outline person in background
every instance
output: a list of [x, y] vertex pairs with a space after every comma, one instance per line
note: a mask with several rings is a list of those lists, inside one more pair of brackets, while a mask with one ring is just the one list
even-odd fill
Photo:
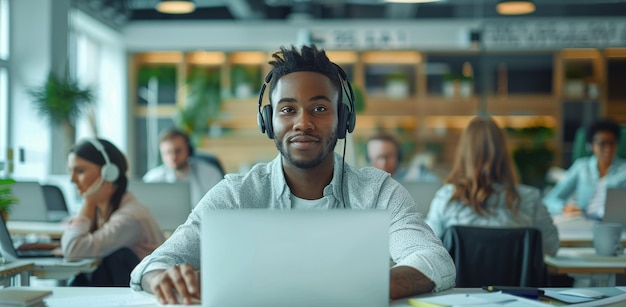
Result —
[[617, 157], [618, 141], [620, 139], [621, 127], [613, 121], [606, 119], [595, 121], [586, 131], [586, 140], [588, 149], [593, 155], [577, 159], [567, 171], [562, 179], [558, 181], [554, 188], [547, 193], [544, 200], [550, 212], [555, 215], [563, 214], [568, 215], [582, 214], [593, 219], [602, 219], [604, 215], [604, 207], [607, 188], [626, 187], [626, 160]]
[[368, 139], [366, 145], [366, 159], [371, 165], [388, 173], [394, 178], [399, 181], [414, 181], [441, 182], [441, 180], [434, 174], [422, 163], [413, 165], [410, 168], [404, 169], [399, 168], [402, 162], [402, 151], [399, 143], [392, 135], [381, 133], [373, 136]]
[[64, 257], [69, 260], [85, 258], [103, 258], [100, 265], [93, 273], [78, 275], [71, 284], [75, 286], [128, 286], [130, 272], [138, 262], [164, 242], [164, 236], [158, 224], [147, 207], [140, 203], [127, 189], [127, 161], [123, 154], [111, 143], [102, 139], [88, 139], [75, 144], [68, 157], [68, 167], [71, 174], [71, 181], [75, 184], [78, 191], [85, 199], [76, 216], [70, 219], [61, 238], [61, 248]]
[[[131, 287], [137, 291], [144, 290], [155, 294], [160, 303], [189, 303], [200, 296], [200, 281], [196, 272], [200, 267], [200, 217], [209, 210], [256, 208], [293, 210], [349, 208], [354, 209], [385, 209], [391, 213], [389, 233], [390, 253], [395, 266], [390, 269], [390, 298], [394, 299], [431, 291], [440, 291], [453, 287], [456, 275], [454, 264], [441, 242], [418, 216], [415, 205], [408, 191], [386, 173], [374, 168], [356, 169], [344, 163], [342, 157], [333, 151], [338, 140], [353, 130], [354, 125], [353, 100], [342, 102], [343, 81], [347, 84], [345, 72], [329, 60], [324, 51], [312, 46], [290, 47], [273, 54], [272, 70], [265, 79], [269, 89], [269, 105], [259, 106], [259, 126], [262, 132], [275, 141], [279, 154], [272, 162], [256, 164], [247, 174], [229, 174], [204, 196], [200, 204], [194, 209], [185, 223], [178, 228], [166, 242], [138, 265], [131, 275]], [[262, 87], [261, 100], [266, 87]]]
[[148, 171], [143, 177], [143, 182], [168, 182], [172, 183], [182, 181], [190, 183], [191, 199], [194, 205], [198, 204], [204, 195], [223, 178], [223, 173], [219, 168], [200, 159], [194, 156], [194, 151], [187, 134], [173, 128], [162, 132], [159, 139], [159, 147], [163, 164]]
[[536, 188], [518, 184], [505, 136], [502, 130], [491, 117], [474, 117], [462, 134], [458, 145], [453, 167], [443, 186], [439, 189], [431, 203], [426, 222], [440, 238], [446, 228], [453, 225], [463, 225], [493, 227], [533, 227], [541, 230], [544, 254], [555, 255], [559, 247], [558, 233], [552, 219], [542, 201], [540, 191]]

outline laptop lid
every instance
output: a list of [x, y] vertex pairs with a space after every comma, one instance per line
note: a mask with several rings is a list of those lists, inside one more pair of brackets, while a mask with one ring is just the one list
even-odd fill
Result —
[[146, 183], [142, 181], [133, 180], [129, 182], [128, 189], [140, 202], [148, 207], [163, 231], [172, 231], [185, 222], [192, 209], [190, 186], [188, 182], [166, 183]]
[[19, 251], [16, 249], [5, 222], [1, 216], [0, 218], [0, 254], [5, 260], [10, 261], [16, 261], [23, 258], [38, 257], [55, 257], [51, 250], [41, 250]]
[[443, 184], [436, 182], [425, 182], [400, 181], [401, 184], [407, 189], [409, 193], [413, 198], [415, 203], [416, 203], [418, 212], [425, 216], [426, 216], [429, 210], [431, 202], [435, 195], [437, 191]]
[[389, 302], [389, 213], [383, 210], [283, 210], [245, 209], [204, 212], [201, 223], [202, 239], [201, 245], [202, 259], [201, 269], [202, 305], [206, 307], [227, 306], [316, 306], [387, 306]]
[[605, 208], [605, 213], [603, 218], [603, 222], [609, 222], [620, 223], [626, 228], [626, 188], [622, 187], [623, 188], [608, 188], [606, 193]]
[[39, 221], [44, 222], [48, 221], [48, 214], [43, 192], [42, 188], [38, 182], [34, 182], [18, 181], [12, 187], [12, 194], [19, 199], [19, 203], [11, 208], [11, 212], [9, 214], [9, 219], [23, 221]]

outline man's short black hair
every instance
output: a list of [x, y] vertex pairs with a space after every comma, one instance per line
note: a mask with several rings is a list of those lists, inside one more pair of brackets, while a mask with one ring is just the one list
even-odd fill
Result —
[[613, 121], [609, 119], [602, 119], [597, 121], [590, 125], [588, 129], [587, 128], [586, 139], [587, 143], [592, 143], [594, 137], [597, 133], [601, 131], [605, 131], [610, 133], [614, 135], [617, 142], [619, 142], [621, 134], [621, 129], [620, 125]]
[[291, 48], [281, 47], [279, 51], [274, 53], [272, 56], [275, 60], [268, 62], [274, 67], [271, 73], [271, 81], [269, 86], [270, 94], [270, 102], [271, 100], [271, 94], [275, 88], [277, 81], [285, 75], [295, 72], [304, 71], [316, 72], [324, 75], [328, 77], [339, 93], [339, 103], [341, 105], [343, 96], [341, 82], [337, 68], [328, 58], [324, 50], [318, 49], [315, 45], [303, 46], [299, 49], [292, 45]]

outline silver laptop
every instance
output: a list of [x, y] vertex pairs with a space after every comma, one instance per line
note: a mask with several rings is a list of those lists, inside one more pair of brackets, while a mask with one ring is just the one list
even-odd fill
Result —
[[1, 216], [0, 218], [0, 253], [3, 258], [8, 261], [15, 261], [26, 258], [49, 258], [56, 257], [52, 252], [52, 250], [29, 250], [21, 251], [17, 249], [11, 237], [5, 222]]
[[201, 294], [203, 307], [255, 306], [292, 307], [389, 306], [389, 213], [383, 210], [285, 210], [245, 209], [206, 212], [202, 218], [201, 229], [202, 233]]
[[191, 200], [190, 186], [188, 182], [171, 183], [147, 183], [136, 180], [130, 180], [127, 190], [133, 194], [142, 203], [148, 207], [163, 231], [171, 232], [185, 222], [192, 209]]
[[443, 184], [436, 182], [423, 182], [399, 181], [408, 191], [413, 198], [417, 206], [418, 212], [425, 216], [426, 216], [429, 210], [431, 202], [435, 195], [437, 191]]
[[48, 222], [48, 212], [42, 188], [38, 182], [30, 182], [23, 181], [17, 182], [12, 186], [12, 194], [19, 199], [19, 203], [13, 206], [9, 215], [9, 220], [28, 221], [35, 221]]
[[605, 205], [605, 212], [603, 220], [604, 222], [608, 222], [621, 223], [626, 229], [626, 188], [622, 187], [623, 188], [608, 188], [607, 191]]

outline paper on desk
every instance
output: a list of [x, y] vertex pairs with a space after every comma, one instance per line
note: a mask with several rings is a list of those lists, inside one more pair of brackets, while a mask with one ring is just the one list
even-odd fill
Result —
[[511, 307], [534, 306], [550, 306], [547, 304], [541, 303], [541, 302], [523, 298], [499, 292], [493, 293], [460, 294], [453, 294], [422, 298], [409, 299], [409, 303], [411, 306], [422, 307], [439, 307], [470, 306], [474, 305], [487, 306]]
[[55, 298], [53, 297], [45, 299], [45, 301], [48, 307], [86, 306], [95, 307], [102, 307], [145, 306], [157, 306], [158, 303], [154, 297], [135, 292], [128, 294], [98, 295], [82, 296], [78, 295], [73, 297]]

